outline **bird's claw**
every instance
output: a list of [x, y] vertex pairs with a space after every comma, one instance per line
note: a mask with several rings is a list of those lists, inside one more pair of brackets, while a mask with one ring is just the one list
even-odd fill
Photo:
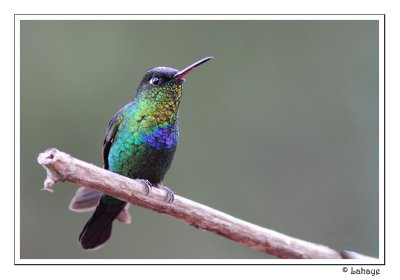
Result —
[[137, 179], [137, 181], [138, 181], [144, 185], [146, 189], [146, 195], [148, 195], [152, 187], [156, 187], [160, 189], [164, 190], [167, 192], [166, 199], [165, 199], [167, 203], [172, 203], [174, 200], [174, 193], [171, 189], [164, 185], [160, 183], [154, 186], [147, 180], [145, 179]]
[[172, 203], [174, 200], [174, 193], [171, 189], [164, 185], [160, 184], [159, 183], [156, 187], [160, 189], [162, 189], [166, 191], [167, 192], [166, 199], [165, 199], [167, 203]]
[[137, 179], [137, 181], [138, 181], [144, 185], [146, 189], [146, 196], [148, 195], [152, 187], [152, 185], [148, 180], [144, 179]]
[[168, 203], [172, 203], [174, 200], [174, 192], [172, 190], [168, 189], [165, 191], [167, 191], [166, 202]]

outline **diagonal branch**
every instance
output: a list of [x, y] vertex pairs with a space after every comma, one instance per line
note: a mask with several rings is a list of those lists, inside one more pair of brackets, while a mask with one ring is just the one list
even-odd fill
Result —
[[249, 247], [281, 258], [320, 259], [371, 258], [351, 251], [337, 251], [328, 247], [294, 238], [247, 222], [236, 218], [206, 206], [176, 195], [173, 203], [165, 203], [166, 191], [153, 187], [147, 196], [147, 187], [140, 182], [117, 174], [77, 159], [54, 148], [51, 148], [40, 154], [37, 161], [47, 170], [47, 177], [44, 183], [44, 190], [53, 191], [53, 185], [59, 182], [67, 181], [88, 187], [125, 201], [175, 218], [195, 227], [213, 232]]

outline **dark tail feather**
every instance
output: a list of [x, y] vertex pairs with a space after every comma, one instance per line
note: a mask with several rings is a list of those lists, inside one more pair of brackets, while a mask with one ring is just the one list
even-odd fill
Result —
[[84, 249], [95, 249], [102, 245], [110, 238], [112, 229], [112, 224], [114, 220], [119, 214], [127, 203], [113, 198], [113, 203], [104, 203], [102, 198], [99, 203], [94, 213], [84, 227], [79, 237], [79, 241], [81, 245]]

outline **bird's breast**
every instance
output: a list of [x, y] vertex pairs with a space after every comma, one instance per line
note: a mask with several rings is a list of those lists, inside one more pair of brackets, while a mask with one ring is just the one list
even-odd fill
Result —
[[132, 123], [129, 125], [121, 123], [121, 125], [112, 144], [108, 158], [109, 162], [110, 170], [132, 178], [143, 178], [148, 179], [153, 176], [157, 179], [161, 180], [170, 165], [176, 149], [179, 133], [178, 127], [177, 123], [166, 123], [151, 125], [143, 119], [141, 122]]

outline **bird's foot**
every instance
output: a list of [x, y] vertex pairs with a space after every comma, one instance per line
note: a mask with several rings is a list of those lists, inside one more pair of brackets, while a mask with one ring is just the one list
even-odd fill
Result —
[[156, 186], [157, 188], [165, 190], [167, 192], [166, 201], [168, 203], [172, 203], [174, 199], [174, 192], [169, 188], [161, 183], [158, 183]]
[[146, 189], [146, 195], [148, 195], [150, 191], [153, 186], [152, 185], [148, 180], [144, 179], [135, 179], [144, 185]]

